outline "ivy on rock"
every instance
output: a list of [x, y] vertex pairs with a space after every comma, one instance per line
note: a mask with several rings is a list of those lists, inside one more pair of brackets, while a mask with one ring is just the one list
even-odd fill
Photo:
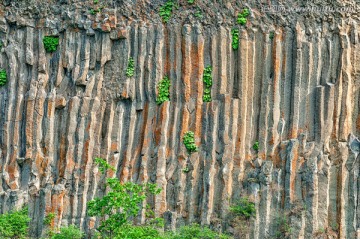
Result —
[[5, 70], [1, 69], [0, 72], [0, 87], [5, 85], [7, 82], [7, 74]]
[[212, 78], [212, 68], [213, 67], [209, 66], [204, 69], [203, 80], [205, 88], [204, 86], [203, 102], [211, 102], [211, 96]]
[[160, 82], [159, 80], [158, 87], [158, 95], [156, 101], [156, 103], [160, 105], [161, 104], [166, 101], [169, 101], [170, 99], [170, 87], [171, 85], [170, 80], [166, 75]]
[[185, 133], [183, 137], [183, 142], [187, 150], [190, 154], [197, 151], [198, 149], [197, 145], [195, 143], [195, 137], [194, 132], [190, 131], [189, 131]]
[[54, 36], [45, 36], [43, 39], [44, 49], [45, 47], [46, 52], [50, 52], [48, 53], [54, 52], [56, 51], [59, 44], [59, 38]]

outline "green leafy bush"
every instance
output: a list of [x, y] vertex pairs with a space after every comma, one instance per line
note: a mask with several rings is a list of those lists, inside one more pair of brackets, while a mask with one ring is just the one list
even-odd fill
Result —
[[0, 238], [5, 239], [25, 239], [28, 233], [28, 231], [30, 219], [28, 216], [28, 209], [29, 208], [25, 207], [24, 208], [18, 211], [11, 211], [11, 212], [0, 215]]
[[168, 232], [165, 238], [168, 239], [230, 239], [230, 237], [224, 234], [217, 233], [206, 227], [202, 227], [197, 224], [191, 224], [193, 225], [180, 227], [176, 232]]
[[238, 203], [235, 204], [230, 207], [230, 212], [231, 212], [237, 216], [242, 217], [243, 217], [246, 219], [250, 219], [250, 218], [255, 216], [256, 215], [256, 211], [255, 204], [256, 203], [250, 202], [248, 198], [244, 197], [245, 198], [241, 198]]
[[253, 146], [253, 148], [257, 153], [259, 149], [259, 143], [260, 142], [256, 141]]
[[84, 236], [84, 234], [80, 231], [81, 230], [73, 225], [68, 226], [70, 227], [63, 227], [60, 229], [60, 233], [56, 234], [52, 236], [52, 239], [82, 239]]
[[209, 66], [204, 69], [203, 77], [203, 81], [205, 86], [204, 90], [203, 99], [204, 102], [211, 102], [211, 96], [212, 78], [212, 68], [213, 67]]
[[7, 82], [7, 74], [5, 70], [0, 70], [0, 87], [5, 85]]
[[134, 59], [132, 57], [129, 59], [128, 66], [126, 72], [126, 76], [129, 77], [135, 76], [134, 75], [134, 69], [135, 71], [134, 66]]
[[237, 50], [239, 46], [239, 30], [237, 29], [232, 29], [231, 33], [232, 35], [232, 48], [235, 50]]
[[159, 80], [158, 87], [158, 95], [156, 101], [159, 105], [166, 101], [169, 101], [170, 99], [170, 87], [171, 85], [170, 80], [166, 75], [160, 82]]
[[45, 216], [44, 221], [43, 220], [44, 225], [50, 225], [53, 220], [55, 217], [55, 213], [51, 213], [53, 212], [49, 213]]
[[98, 4], [99, 2], [99, 0], [93, 0], [94, 5], [95, 4]]
[[107, 170], [110, 170], [115, 171], [116, 169], [112, 166], [107, 163], [104, 159], [100, 158], [96, 158], [94, 159], [95, 165], [96, 163], [99, 167], [100, 172], [104, 174]]
[[192, 152], [196, 152], [198, 149], [197, 144], [196, 146], [195, 141], [194, 132], [190, 131], [189, 131], [185, 133], [183, 137], [183, 142], [187, 150], [191, 155]]
[[192, 4], [196, 1], [194, 0], [188, 0], [189, 5], [190, 4]]
[[[152, 195], [160, 193], [161, 190], [154, 184], [147, 183], [145, 184], [137, 184], [130, 182], [122, 183], [116, 178], [106, 178], [106, 183], [109, 188], [107, 194], [101, 198], [96, 198], [88, 202], [88, 206], [87, 211], [89, 216], [98, 216], [106, 219], [101, 221], [100, 226], [98, 229], [104, 237], [110, 236], [111, 239], [115, 235], [116, 229], [120, 228], [128, 222], [129, 217], [135, 216], [139, 213], [142, 204], [149, 194], [153, 194]], [[98, 158], [94, 161], [99, 165], [101, 172], [105, 174], [107, 170], [112, 168], [104, 159]]]
[[167, 23], [169, 20], [171, 16], [173, 10], [176, 5], [173, 0], [168, 0], [161, 8], [160, 6], [159, 14], [162, 18], [165, 23]]
[[46, 52], [54, 52], [56, 51], [59, 44], [59, 39], [58, 37], [50, 36], [45, 36], [43, 39], [44, 49], [45, 47]]
[[251, 14], [250, 13], [249, 9], [245, 8], [242, 12], [238, 14], [237, 21], [239, 24], [244, 25], [245, 25], [247, 21], [247, 17]]
[[162, 239], [163, 237], [155, 227], [150, 225], [140, 226], [136, 226], [128, 224], [125, 224], [120, 227], [116, 229], [114, 234], [115, 234], [114, 238], [117, 239]]

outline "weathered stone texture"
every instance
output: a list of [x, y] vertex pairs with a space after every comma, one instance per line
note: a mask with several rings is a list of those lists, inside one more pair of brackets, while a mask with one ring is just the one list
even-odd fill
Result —
[[[276, 231], [276, 216], [281, 211], [288, 212], [294, 238], [310, 238], [321, 229], [338, 228], [338, 238], [360, 238], [359, 185], [359, 159], [360, 143], [356, 136], [360, 136], [360, 70], [359, 23], [357, 15], [326, 21], [293, 21], [276, 23], [269, 18], [265, 25], [255, 4], [248, 28], [240, 27], [239, 51], [231, 48], [231, 25], [226, 17], [223, 24], [208, 26], [191, 17], [186, 21], [173, 21], [165, 26], [158, 20], [150, 21], [126, 19], [113, 3], [104, 13], [84, 18], [80, 11], [62, 11], [63, 18], [40, 16], [39, 18], [18, 14], [10, 15], [19, 6], [2, 6], [0, 25], [2, 44], [0, 66], [7, 70], [9, 82], [0, 90], [0, 213], [28, 203], [32, 219], [31, 233], [39, 236], [42, 232], [44, 214], [56, 212], [55, 226], [73, 223], [87, 230], [98, 222], [86, 216], [86, 202], [105, 193], [104, 183], [93, 161], [94, 157], [103, 157], [118, 170], [116, 175], [123, 181], [157, 183], [162, 189], [162, 193], [149, 200], [157, 216], [165, 215], [168, 229], [191, 222], [215, 225], [220, 220], [220, 227], [231, 230], [225, 222], [231, 201], [247, 195], [256, 202], [257, 215], [249, 238], [266, 238]], [[157, 84], [166, 74], [171, 79], [170, 102], [156, 105]], [[212, 102], [203, 103], [203, 69], [211, 65], [213, 69]], [[182, 142], [183, 134], [189, 130], [194, 131], [199, 151], [189, 156]], [[44, 35], [57, 35], [61, 38], [58, 50], [51, 54], [45, 52], [42, 41]], [[129, 79], [125, 74], [129, 57], [135, 59], [135, 75]], [[238, 5], [229, 3], [225, 11], [236, 12]], [[251, 146], [259, 140], [259, 152], [254, 151]], [[272, 39], [269, 35], [273, 29], [275, 34]], [[185, 167], [191, 170], [187, 173], [182, 172]]]

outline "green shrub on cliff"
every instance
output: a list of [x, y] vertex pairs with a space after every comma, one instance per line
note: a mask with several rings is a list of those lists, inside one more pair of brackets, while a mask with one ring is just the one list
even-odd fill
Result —
[[189, 131], [185, 133], [183, 137], [183, 142], [188, 152], [191, 154], [192, 152], [196, 152], [198, 149], [197, 145], [195, 143], [195, 139], [194, 132], [190, 131]]
[[255, 216], [256, 215], [256, 211], [255, 204], [256, 203], [250, 202], [248, 198], [244, 197], [245, 198], [241, 198], [237, 203], [233, 204], [230, 208], [230, 212], [231, 212], [236, 216], [242, 217], [246, 219], [250, 219], [250, 218]]
[[204, 88], [203, 98], [203, 102], [211, 102], [211, 96], [212, 78], [212, 68], [213, 67], [209, 66], [204, 69], [203, 78], [203, 82], [205, 87]]
[[166, 75], [160, 82], [159, 80], [158, 87], [158, 95], [156, 101], [159, 105], [166, 101], [169, 101], [170, 99], [170, 89], [171, 83], [170, 85], [170, 80]]
[[54, 52], [56, 51], [59, 44], [59, 39], [58, 37], [50, 36], [45, 36], [43, 39], [44, 49], [45, 47], [46, 52]]
[[162, 18], [165, 23], [167, 23], [169, 20], [173, 11], [174, 7], [176, 7], [176, 5], [173, 0], [168, 0], [159, 10], [159, 14]]
[[5, 85], [7, 82], [7, 74], [5, 70], [0, 70], [0, 87]]
[[180, 227], [177, 231], [173, 233], [171, 232], [167, 234], [166, 239], [229, 239], [232, 238], [224, 234], [218, 233], [206, 227], [201, 227], [200, 225], [196, 224], [192, 224], [192, 225]]
[[250, 14], [250, 13], [249, 9], [245, 8], [242, 12], [238, 14], [237, 21], [239, 24], [244, 25], [247, 23], [247, 18]]
[[126, 76], [129, 77], [135, 76], [134, 75], [134, 70], [135, 72], [134, 65], [134, 59], [132, 57], [129, 59], [128, 66], [126, 72]]
[[84, 236], [84, 234], [80, 231], [81, 230], [73, 225], [68, 226], [70, 227], [62, 227], [60, 230], [60, 232], [52, 236], [51, 239], [82, 239]]
[[237, 50], [239, 46], [239, 30], [237, 29], [232, 29], [231, 33], [232, 35], [232, 48], [235, 50]]
[[[108, 188], [106, 195], [101, 198], [96, 198], [88, 202], [87, 212], [89, 216], [97, 216], [103, 219], [100, 223], [99, 230], [103, 237], [114, 238], [117, 230], [128, 223], [129, 218], [137, 215], [142, 208], [143, 203], [149, 195], [154, 195], [160, 193], [161, 190], [154, 184], [147, 183], [143, 184], [136, 184], [131, 182], [121, 183], [118, 178], [106, 178], [106, 184]], [[101, 172], [105, 175], [108, 170], [113, 170], [113, 167], [108, 164], [104, 159], [97, 158], [95, 163], [99, 165]]]
[[27, 237], [29, 226], [30, 219], [28, 216], [28, 209], [29, 208], [25, 207], [23, 209], [16, 211], [11, 211], [11, 212], [0, 215], [0, 238], [5, 239], [24, 239]]

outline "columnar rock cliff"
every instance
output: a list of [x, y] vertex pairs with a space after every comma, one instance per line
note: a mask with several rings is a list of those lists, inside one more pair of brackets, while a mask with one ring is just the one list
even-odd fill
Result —
[[[104, 1], [104, 9], [91, 15], [92, 1], [3, 1], [0, 11], [1, 46], [0, 67], [8, 73], [8, 83], [0, 88], [0, 213], [25, 204], [30, 208], [32, 236], [40, 236], [43, 229], [43, 216], [50, 212], [56, 213], [55, 226], [73, 224], [89, 231], [98, 222], [86, 215], [86, 202], [105, 193], [104, 182], [94, 161], [94, 157], [103, 157], [117, 169], [117, 177], [124, 181], [156, 183], [163, 191], [149, 201], [158, 217], [165, 214], [171, 227], [196, 222], [231, 231], [233, 227], [226, 223], [229, 205], [241, 197], [249, 197], [256, 202], [256, 218], [251, 221], [250, 238], [269, 238], [277, 229], [276, 219], [282, 211], [288, 216], [292, 230], [292, 238], [314, 238], [314, 234], [327, 228], [332, 228], [339, 238], [360, 238], [359, 183], [359, 159], [360, 144], [356, 137], [360, 135], [360, 42], [359, 16], [357, 12], [271, 14], [261, 11], [261, 6], [271, 6], [271, 2], [250, 1], [243, 5], [238, 1], [199, 1], [193, 7], [183, 0], [165, 25], [157, 14], [162, 1]], [[170, 100], [158, 106], [156, 99], [158, 91], [157, 83], [167, 75], [171, 81]], [[203, 102], [203, 69], [212, 65], [211, 102]], [[183, 143], [182, 137], [186, 131], [194, 131], [198, 152], [189, 155]], [[46, 53], [42, 40], [47, 35], [59, 37], [60, 43], [55, 53]], [[252, 10], [245, 27], [236, 23], [236, 13], [245, 7]], [[314, 1], [314, 6], [356, 6], [356, 2]], [[239, 49], [233, 51], [231, 29], [239, 29]], [[135, 72], [131, 78], [125, 74], [130, 57], [134, 58]], [[298, 1], [287, 1], [283, 6], [293, 6]], [[252, 146], [259, 141], [259, 148], [256, 152]], [[202, 18], [193, 14], [200, 10]]]

